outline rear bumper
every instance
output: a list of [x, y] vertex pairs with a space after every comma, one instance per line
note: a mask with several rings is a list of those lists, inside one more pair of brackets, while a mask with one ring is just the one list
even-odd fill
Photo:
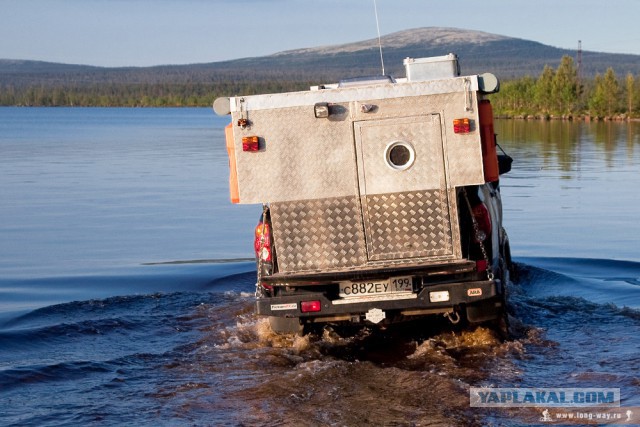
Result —
[[[496, 282], [487, 280], [485, 281], [470, 281], [432, 285], [425, 287], [417, 293], [406, 295], [394, 295], [354, 298], [342, 298], [331, 300], [321, 293], [315, 293], [274, 297], [259, 297], [256, 302], [256, 312], [260, 315], [283, 317], [292, 317], [311, 320], [315, 318], [333, 318], [337, 316], [350, 317], [363, 315], [372, 309], [379, 309], [385, 311], [394, 311], [402, 315], [417, 315], [447, 312], [457, 305], [478, 303], [498, 296]], [[320, 301], [320, 311], [308, 313], [301, 312], [301, 303], [307, 301]], [[446, 290], [449, 295], [448, 301], [432, 302], [430, 296], [434, 292], [441, 292]]]

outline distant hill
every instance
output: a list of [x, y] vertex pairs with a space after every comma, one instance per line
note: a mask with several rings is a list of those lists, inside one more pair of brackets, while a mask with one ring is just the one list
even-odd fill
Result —
[[[34, 61], [0, 60], [0, 84], [17, 86], [37, 84], [86, 84], [109, 83], [145, 84], [172, 83], [208, 83], [233, 80], [241, 82], [277, 79], [295, 81], [333, 82], [343, 78], [371, 74], [379, 74], [381, 69], [377, 38], [361, 42], [286, 51], [267, 56], [201, 64], [140, 67], [111, 68], [62, 64]], [[463, 73], [492, 72], [502, 79], [506, 79], [528, 75], [538, 76], [545, 64], [556, 67], [563, 55], [576, 56], [576, 51], [557, 48], [530, 41], [482, 32], [450, 28], [437, 28], [432, 27], [406, 30], [383, 36], [382, 41], [386, 72], [399, 77], [404, 75], [402, 60], [406, 57], [440, 56], [452, 52], [458, 55]], [[612, 66], [619, 76], [629, 73], [640, 74], [640, 56], [583, 51], [583, 75], [590, 78]]]
[[[271, 55], [200, 64], [113, 68], [20, 60], [0, 59], [0, 105], [26, 105], [183, 106], [210, 105], [214, 98], [221, 95], [279, 92], [305, 89], [312, 85], [336, 82], [343, 78], [381, 74], [378, 38], [355, 43], [290, 50]], [[482, 32], [450, 28], [429, 27], [401, 31], [382, 37], [382, 42], [386, 73], [398, 77], [404, 77], [403, 59], [445, 55], [452, 52], [458, 55], [462, 74], [492, 72], [503, 81], [528, 75], [537, 78], [546, 64], [556, 68], [564, 54], [576, 58], [577, 51], [548, 46], [541, 43]], [[640, 75], [640, 55], [613, 54], [585, 51], [582, 54], [582, 75], [588, 79], [612, 67], [621, 79], [628, 73]]]

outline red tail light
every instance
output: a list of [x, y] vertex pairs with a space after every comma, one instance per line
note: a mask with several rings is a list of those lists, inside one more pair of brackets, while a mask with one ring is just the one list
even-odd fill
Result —
[[254, 248], [256, 256], [264, 262], [272, 262], [272, 257], [271, 234], [270, 226], [267, 222], [266, 224], [261, 221], [258, 224], [255, 229]]
[[475, 219], [478, 226], [478, 230], [475, 237], [476, 241], [481, 242], [487, 239], [488, 236], [490, 236], [492, 229], [491, 219], [487, 208], [484, 203], [480, 203], [472, 208], [472, 214]]
[[460, 118], [458, 119], [454, 119], [453, 122], [454, 133], [458, 134], [463, 133], [463, 134], [470, 133], [471, 129], [471, 123], [469, 118]]
[[477, 260], [476, 263], [476, 271], [480, 273], [486, 271], [488, 266], [487, 261], [485, 260]]
[[259, 137], [255, 136], [247, 136], [242, 138], [242, 143], [243, 151], [248, 152], [246, 151], [254, 152], [259, 151]]
[[301, 312], [305, 313], [308, 312], [317, 312], [321, 311], [321, 303], [318, 299], [313, 301], [305, 301], [301, 302]]

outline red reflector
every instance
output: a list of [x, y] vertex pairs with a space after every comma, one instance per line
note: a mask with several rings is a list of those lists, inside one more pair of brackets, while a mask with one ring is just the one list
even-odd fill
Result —
[[273, 291], [273, 286], [268, 284], [264, 282], [261, 282], [261, 286], [265, 289], [271, 291]]
[[255, 228], [254, 249], [255, 253], [258, 258], [262, 258], [263, 261], [268, 262], [272, 262], [271, 239], [271, 233], [269, 224], [264, 224], [261, 220]]
[[491, 219], [487, 208], [484, 203], [480, 203], [472, 208], [472, 214], [477, 222], [478, 228], [478, 232], [475, 237], [476, 237], [476, 241], [481, 242], [485, 240], [490, 236], [492, 229]]
[[477, 260], [476, 263], [476, 271], [479, 272], [483, 272], [487, 270], [487, 261], [485, 260]]
[[458, 134], [459, 133], [470, 133], [471, 128], [470, 123], [470, 119], [468, 118], [462, 118], [458, 119], [454, 119], [453, 122], [454, 129], [454, 133]]
[[243, 151], [259, 151], [259, 137], [255, 136], [246, 136], [248, 137], [243, 137], [242, 140]]
[[301, 310], [303, 313], [310, 312], [319, 312], [321, 309], [321, 302], [319, 301], [304, 301], [302, 302], [301, 303]]

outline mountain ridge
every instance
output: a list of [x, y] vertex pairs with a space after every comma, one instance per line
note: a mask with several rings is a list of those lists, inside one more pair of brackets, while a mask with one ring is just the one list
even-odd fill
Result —
[[[160, 65], [145, 67], [107, 67], [24, 60], [0, 59], [0, 86], [27, 87], [38, 85], [43, 86], [132, 85], [149, 84], [153, 85], [188, 84], [213, 85], [232, 82], [240, 83], [281, 81], [318, 84], [335, 82], [343, 78], [380, 74], [380, 56], [377, 37], [364, 41], [283, 51], [268, 55], [213, 62], [178, 65]], [[451, 52], [457, 54], [463, 74], [491, 72], [503, 80], [527, 76], [538, 77], [545, 65], [556, 67], [564, 55], [576, 57], [576, 50], [553, 47], [538, 42], [473, 30], [439, 27], [422, 27], [395, 32], [381, 37], [386, 71], [397, 77], [404, 76], [403, 59], [445, 55]], [[640, 75], [640, 55], [616, 54], [582, 51], [582, 75], [587, 78], [603, 73], [611, 66], [619, 76], [629, 73]]]
[[[429, 43], [436, 45], [446, 45], [454, 43], [467, 42], [479, 44], [489, 41], [508, 39], [509, 37], [473, 30], [465, 30], [456, 28], [438, 27], [423, 27], [404, 30], [388, 34], [381, 37], [382, 46], [383, 50], [390, 48], [399, 48], [410, 44]], [[268, 56], [279, 56], [293, 54], [303, 54], [314, 53], [319, 54], [349, 52], [364, 50], [374, 48], [379, 49], [378, 38], [372, 38], [363, 41], [332, 45], [288, 50], [276, 53]]]

